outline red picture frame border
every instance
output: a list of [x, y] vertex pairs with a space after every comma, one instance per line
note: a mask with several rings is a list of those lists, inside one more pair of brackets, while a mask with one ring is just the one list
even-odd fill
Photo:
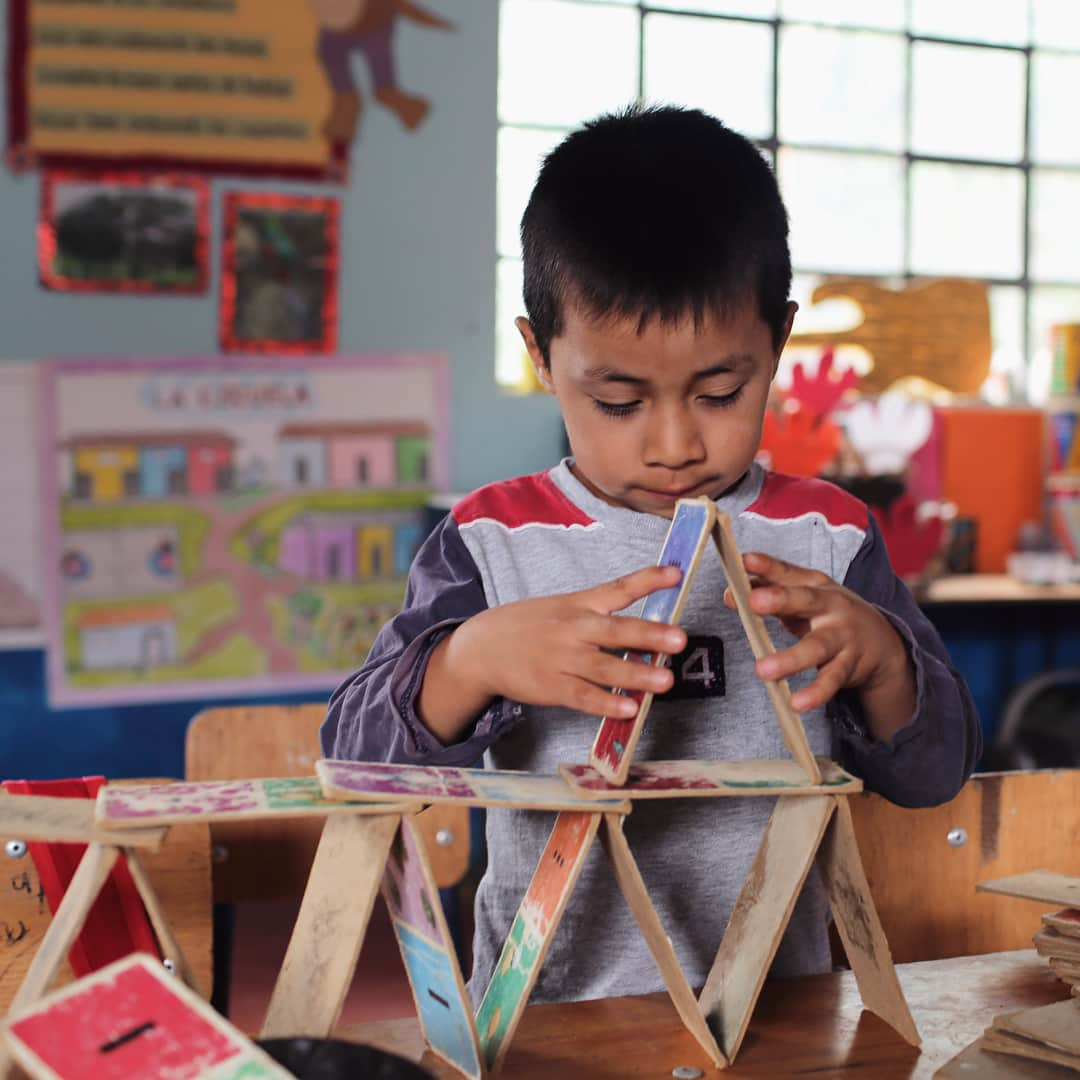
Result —
[[[207, 293], [209, 273], [210, 185], [204, 177], [190, 174], [110, 170], [71, 170], [49, 169], [42, 172], [39, 220], [37, 226], [37, 256], [40, 281], [48, 288], [59, 291], [169, 295], [193, 295]], [[53, 221], [55, 209], [55, 188], [65, 182], [99, 183], [105, 185], [140, 188], [151, 186], [188, 189], [195, 193], [196, 257], [196, 280], [189, 285], [163, 286], [147, 281], [123, 281], [113, 282], [91, 281], [63, 276], [52, 270], [57, 246]]]
[[[224, 194], [219, 317], [219, 339], [223, 351], [235, 353], [250, 352], [286, 355], [323, 354], [334, 352], [337, 348], [340, 202], [336, 197], [313, 196], [258, 192], [231, 191]], [[232, 330], [236, 312], [236, 249], [235, 230], [240, 211], [247, 208], [287, 211], [292, 210], [323, 214], [326, 249], [325, 285], [321, 308], [323, 335], [317, 341], [287, 342], [237, 337]]]

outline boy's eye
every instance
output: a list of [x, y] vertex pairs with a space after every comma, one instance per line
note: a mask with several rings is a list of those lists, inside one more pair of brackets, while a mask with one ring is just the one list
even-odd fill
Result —
[[719, 395], [702, 395], [700, 399], [706, 406], [717, 407], [728, 407], [736, 403], [742, 395], [743, 390], [743, 386], [740, 386], [730, 393]]
[[623, 403], [617, 403], [607, 402], [593, 398], [593, 403], [599, 410], [608, 415], [621, 417], [628, 415], [638, 408], [640, 401], [635, 401]]

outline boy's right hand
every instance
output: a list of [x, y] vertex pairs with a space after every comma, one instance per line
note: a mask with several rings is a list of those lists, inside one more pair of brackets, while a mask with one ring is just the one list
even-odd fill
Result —
[[509, 603], [484, 611], [461, 624], [433, 653], [421, 693], [420, 713], [426, 725], [445, 741], [451, 741], [468, 723], [450, 701], [466, 706], [471, 720], [491, 699], [500, 696], [526, 704], [560, 706], [599, 716], [633, 717], [639, 705], [629, 697], [612, 692], [612, 687], [663, 694], [674, 683], [670, 670], [613, 655], [606, 651], [676, 654], [686, 647], [686, 635], [680, 627], [614, 614], [652, 592], [679, 584], [681, 573], [677, 567], [651, 566], [588, 590]]

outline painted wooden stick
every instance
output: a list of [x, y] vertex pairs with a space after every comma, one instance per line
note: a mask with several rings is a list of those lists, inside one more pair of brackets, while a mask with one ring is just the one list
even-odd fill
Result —
[[[678, 500], [657, 564], [661, 566], [679, 566], [683, 576], [677, 586], [651, 593], [645, 601], [639, 618], [675, 625], [679, 621], [702, 554], [715, 521], [715, 504], [705, 496], [695, 499]], [[654, 694], [625, 691], [626, 695], [639, 702], [638, 712], [631, 718], [603, 717], [590, 752], [589, 764], [612, 784], [620, 785], [625, 782]], [[625, 653], [624, 658], [658, 666], [668, 663], [669, 656], [661, 654]]]
[[477, 1027], [486, 1063], [492, 1071], [497, 1070], [509, 1048], [511, 1040], [600, 823], [601, 813], [564, 812], [559, 815], [510, 930], [477, 1014]]
[[[751, 645], [755, 657], [759, 659], [776, 651], [761, 616], [752, 610], [749, 603], [751, 587], [727, 514], [717, 511], [714, 538], [737, 611]], [[765, 680], [765, 686], [777, 715], [785, 743], [793, 758], [802, 766], [812, 783], [821, 784], [821, 774], [807, 739], [801, 717], [791, 704], [791, 693], [786, 679]]]

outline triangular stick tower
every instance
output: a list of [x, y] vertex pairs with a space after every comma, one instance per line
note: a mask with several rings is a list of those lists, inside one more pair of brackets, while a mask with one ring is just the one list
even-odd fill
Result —
[[[105, 787], [98, 796], [97, 827], [150, 829], [173, 822], [323, 813], [327, 818], [292, 937], [272, 998], [261, 1036], [328, 1036], [336, 1024], [380, 887], [390, 912], [425, 1036], [436, 1054], [477, 1080], [501, 1066], [592, 842], [600, 834], [618, 884], [642, 931], [681, 1020], [711, 1060], [720, 1068], [736, 1058], [765, 977], [806, 877], [815, 861], [864, 1003], [914, 1046], [920, 1042], [896, 975], [861, 863], [847, 798], [863, 784], [830, 760], [814, 758], [785, 681], [765, 683], [792, 760], [640, 762], [630, 766], [652, 698], [644, 694], [633, 721], [603, 719], [588, 763], [562, 765], [559, 776], [379, 763], [318, 761], [318, 787], [310, 780], [272, 780], [145, 787]], [[646, 889], [622, 828], [636, 798], [776, 797], [775, 807], [701, 993], [695, 998]], [[423, 804], [446, 803], [557, 812], [556, 821], [474, 1018], [424, 849], [411, 818]], [[763, 622], [749, 607], [750, 586], [727, 518], [707, 499], [679, 500], [658, 562], [682, 567], [681, 585], [647, 597], [643, 617], [676, 623], [703, 551], [712, 536], [753, 652], [759, 657], [774, 650]], [[641, 656], [642, 663], [667, 663], [667, 656]]]

